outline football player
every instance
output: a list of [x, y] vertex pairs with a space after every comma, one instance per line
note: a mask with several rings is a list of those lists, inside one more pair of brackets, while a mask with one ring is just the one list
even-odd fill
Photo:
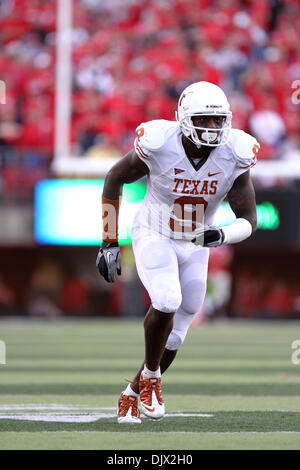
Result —
[[[121, 275], [121, 261], [118, 240], [118, 216], [123, 183], [131, 183], [147, 175], [147, 193], [134, 221], [132, 233], [134, 255], [139, 276], [149, 294], [152, 304], [144, 319], [145, 347], [145, 357], [140, 369], [133, 380], [121, 394], [118, 403], [118, 423], [141, 423], [138, 399], [143, 413], [153, 419], [161, 419], [166, 411], [161, 391], [161, 374], [170, 366], [183, 342], [194, 317], [201, 308], [206, 291], [207, 267], [210, 247], [241, 242], [250, 236], [256, 229], [256, 207], [254, 190], [250, 177], [250, 168], [255, 164], [259, 145], [255, 138], [241, 130], [231, 128], [231, 115], [229, 103], [222, 89], [208, 82], [197, 82], [187, 87], [179, 97], [176, 121], [156, 120], [144, 123], [138, 127], [134, 148], [113, 167], [106, 176], [102, 199], [103, 221], [103, 241], [96, 261], [100, 274], [109, 282], [114, 282], [115, 270]], [[226, 197], [236, 217], [235, 222], [223, 227], [216, 227], [212, 225], [215, 212]]]

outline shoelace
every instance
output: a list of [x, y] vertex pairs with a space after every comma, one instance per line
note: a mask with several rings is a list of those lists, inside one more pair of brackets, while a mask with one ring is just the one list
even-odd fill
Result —
[[131, 405], [132, 410], [131, 414], [139, 418], [140, 416], [140, 412], [138, 408], [138, 401], [136, 397], [130, 396], [122, 395], [120, 399], [120, 403], [119, 405], [120, 411], [120, 415], [126, 415], [128, 410]]
[[159, 378], [150, 378], [148, 379], [144, 379], [140, 380], [140, 392], [141, 400], [148, 405], [151, 406], [152, 403], [150, 401], [152, 397], [152, 393], [154, 390], [159, 404], [162, 405], [163, 402], [161, 390], [161, 379]]

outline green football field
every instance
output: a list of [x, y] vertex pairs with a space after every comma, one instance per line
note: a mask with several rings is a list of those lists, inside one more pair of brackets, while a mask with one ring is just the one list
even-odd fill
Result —
[[155, 422], [143, 417], [141, 426], [119, 425], [116, 420], [116, 402], [121, 391], [136, 372], [143, 357], [143, 319], [131, 321], [121, 320], [63, 320], [55, 322], [0, 321], [0, 339], [6, 343], [6, 365], [0, 365], [0, 449], [104, 449], [108, 450], [141, 449], [161, 450], [168, 449], [300, 449], [300, 366], [292, 363], [292, 342], [300, 337], [300, 323], [269, 322], [259, 323], [214, 323], [192, 328], [172, 367], [163, 375], [163, 394], [166, 405], [165, 419]]

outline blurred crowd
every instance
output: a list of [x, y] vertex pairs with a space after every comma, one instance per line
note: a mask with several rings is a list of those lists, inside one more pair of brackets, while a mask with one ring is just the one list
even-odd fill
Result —
[[[108, 284], [97, 274], [94, 262], [94, 250], [81, 250], [77, 247], [59, 252], [55, 251], [46, 253], [43, 249], [32, 248], [24, 259], [24, 251], [19, 253], [19, 259], [24, 268], [23, 272], [16, 271], [5, 263], [0, 266], [0, 316], [27, 316], [37, 318], [54, 319], [66, 316], [144, 317], [151, 303], [150, 298], [138, 277], [131, 246], [122, 247], [122, 277], [116, 276], [115, 284]], [[234, 252], [231, 246], [222, 246], [211, 250], [208, 273], [207, 291], [203, 307], [193, 321], [193, 325], [198, 325], [205, 321], [212, 321], [217, 318], [300, 319], [300, 290], [298, 276], [299, 255], [284, 261], [278, 259], [278, 264], [274, 265], [262, 258], [259, 262], [257, 257], [252, 257], [252, 262], [239, 256], [234, 259]]]
[[[73, 0], [72, 59], [72, 123], [71, 127], [72, 153], [85, 158], [125, 154], [132, 146], [135, 129], [141, 122], [158, 118], [173, 119], [179, 93], [192, 81], [207, 80], [222, 86], [228, 94], [233, 113], [233, 126], [241, 128], [254, 134], [262, 144], [260, 159], [300, 159], [300, 105], [292, 102], [293, 82], [300, 79], [300, 5], [298, 0]], [[0, 104], [0, 202], [22, 204], [30, 199], [35, 182], [50, 175], [54, 144], [54, 118], [56, 23], [56, 0], [0, 0], [0, 79], [6, 84], [6, 104]]]
[[[112, 316], [143, 317], [150, 306], [150, 300], [146, 291], [138, 278], [131, 246], [124, 246], [122, 250], [122, 277], [116, 276], [114, 284], [109, 284], [98, 274], [96, 269], [94, 248], [88, 248], [70, 247], [70, 249], [56, 250], [45, 250], [41, 247], [34, 247], [26, 249], [20, 249], [18, 259], [23, 268], [22, 272], [17, 272], [6, 262], [10, 255], [3, 255], [0, 270], [0, 317], [12, 315], [40, 318], [53, 319], [64, 316]], [[0, 256], [4, 253], [0, 251]]]
[[[151, 301], [137, 274], [132, 247], [126, 245], [122, 250], [122, 277], [116, 276], [114, 284], [107, 284], [97, 273], [95, 266], [91, 261], [92, 250], [81, 250], [77, 247], [63, 253], [53, 252], [46, 254], [42, 249], [32, 248], [29, 255], [19, 254], [19, 261], [26, 267], [23, 275], [17, 274], [14, 270], [10, 270], [6, 263], [0, 268], [0, 315], [26, 315], [32, 317], [52, 319], [63, 316], [86, 316], [143, 317], [149, 308]], [[213, 249], [210, 257], [207, 295], [203, 306], [195, 323], [201, 322], [207, 318], [211, 319], [217, 316], [227, 315], [231, 296], [231, 273], [232, 247], [224, 246], [217, 249]]]
[[230, 312], [232, 316], [238, 316], [248, 318], [272, 319], [287, 318], [300, 319], [300, 290], [298, 278], [294, 276], [289, 279], [285, 276], [277, 275], [268, 271], [267, 269], [259, 273], [244, 269], [238, 273], [234, 284], [234, 290]]

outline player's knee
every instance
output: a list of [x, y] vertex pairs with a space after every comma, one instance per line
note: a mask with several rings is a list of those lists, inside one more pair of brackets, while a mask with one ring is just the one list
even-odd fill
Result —
[[191, 281], [184, 287], [182, 302], [181, 306], [184, 311], [188, 314], [193, 315], [199, 312], [202, 306], [204, 299], [206, 288], [206, 282], [197, 280]]
[[169, 336], [165, 347], [169, 350], [177, 350], [180, 348], [184, 341], [186, 334], [182, 333], [184, 332], [176, 331], [172, 330], [172, 331]]
[[161, 311], [162, 312], [169, 313], [176, 312], [178, 309], [182, 301], [180, 292], [164, 290], [157, 293], [155, 300], [153, 302], [153, 307], [157, 310]]
[[154, 278], [152, 282], [152, 303], [154, 308], [163, 312], [169, 313], [176, 312], [180, 306], [182, 299], [180, 284], [174, 276], [167, 276], [166, 273], [161, 273]]

